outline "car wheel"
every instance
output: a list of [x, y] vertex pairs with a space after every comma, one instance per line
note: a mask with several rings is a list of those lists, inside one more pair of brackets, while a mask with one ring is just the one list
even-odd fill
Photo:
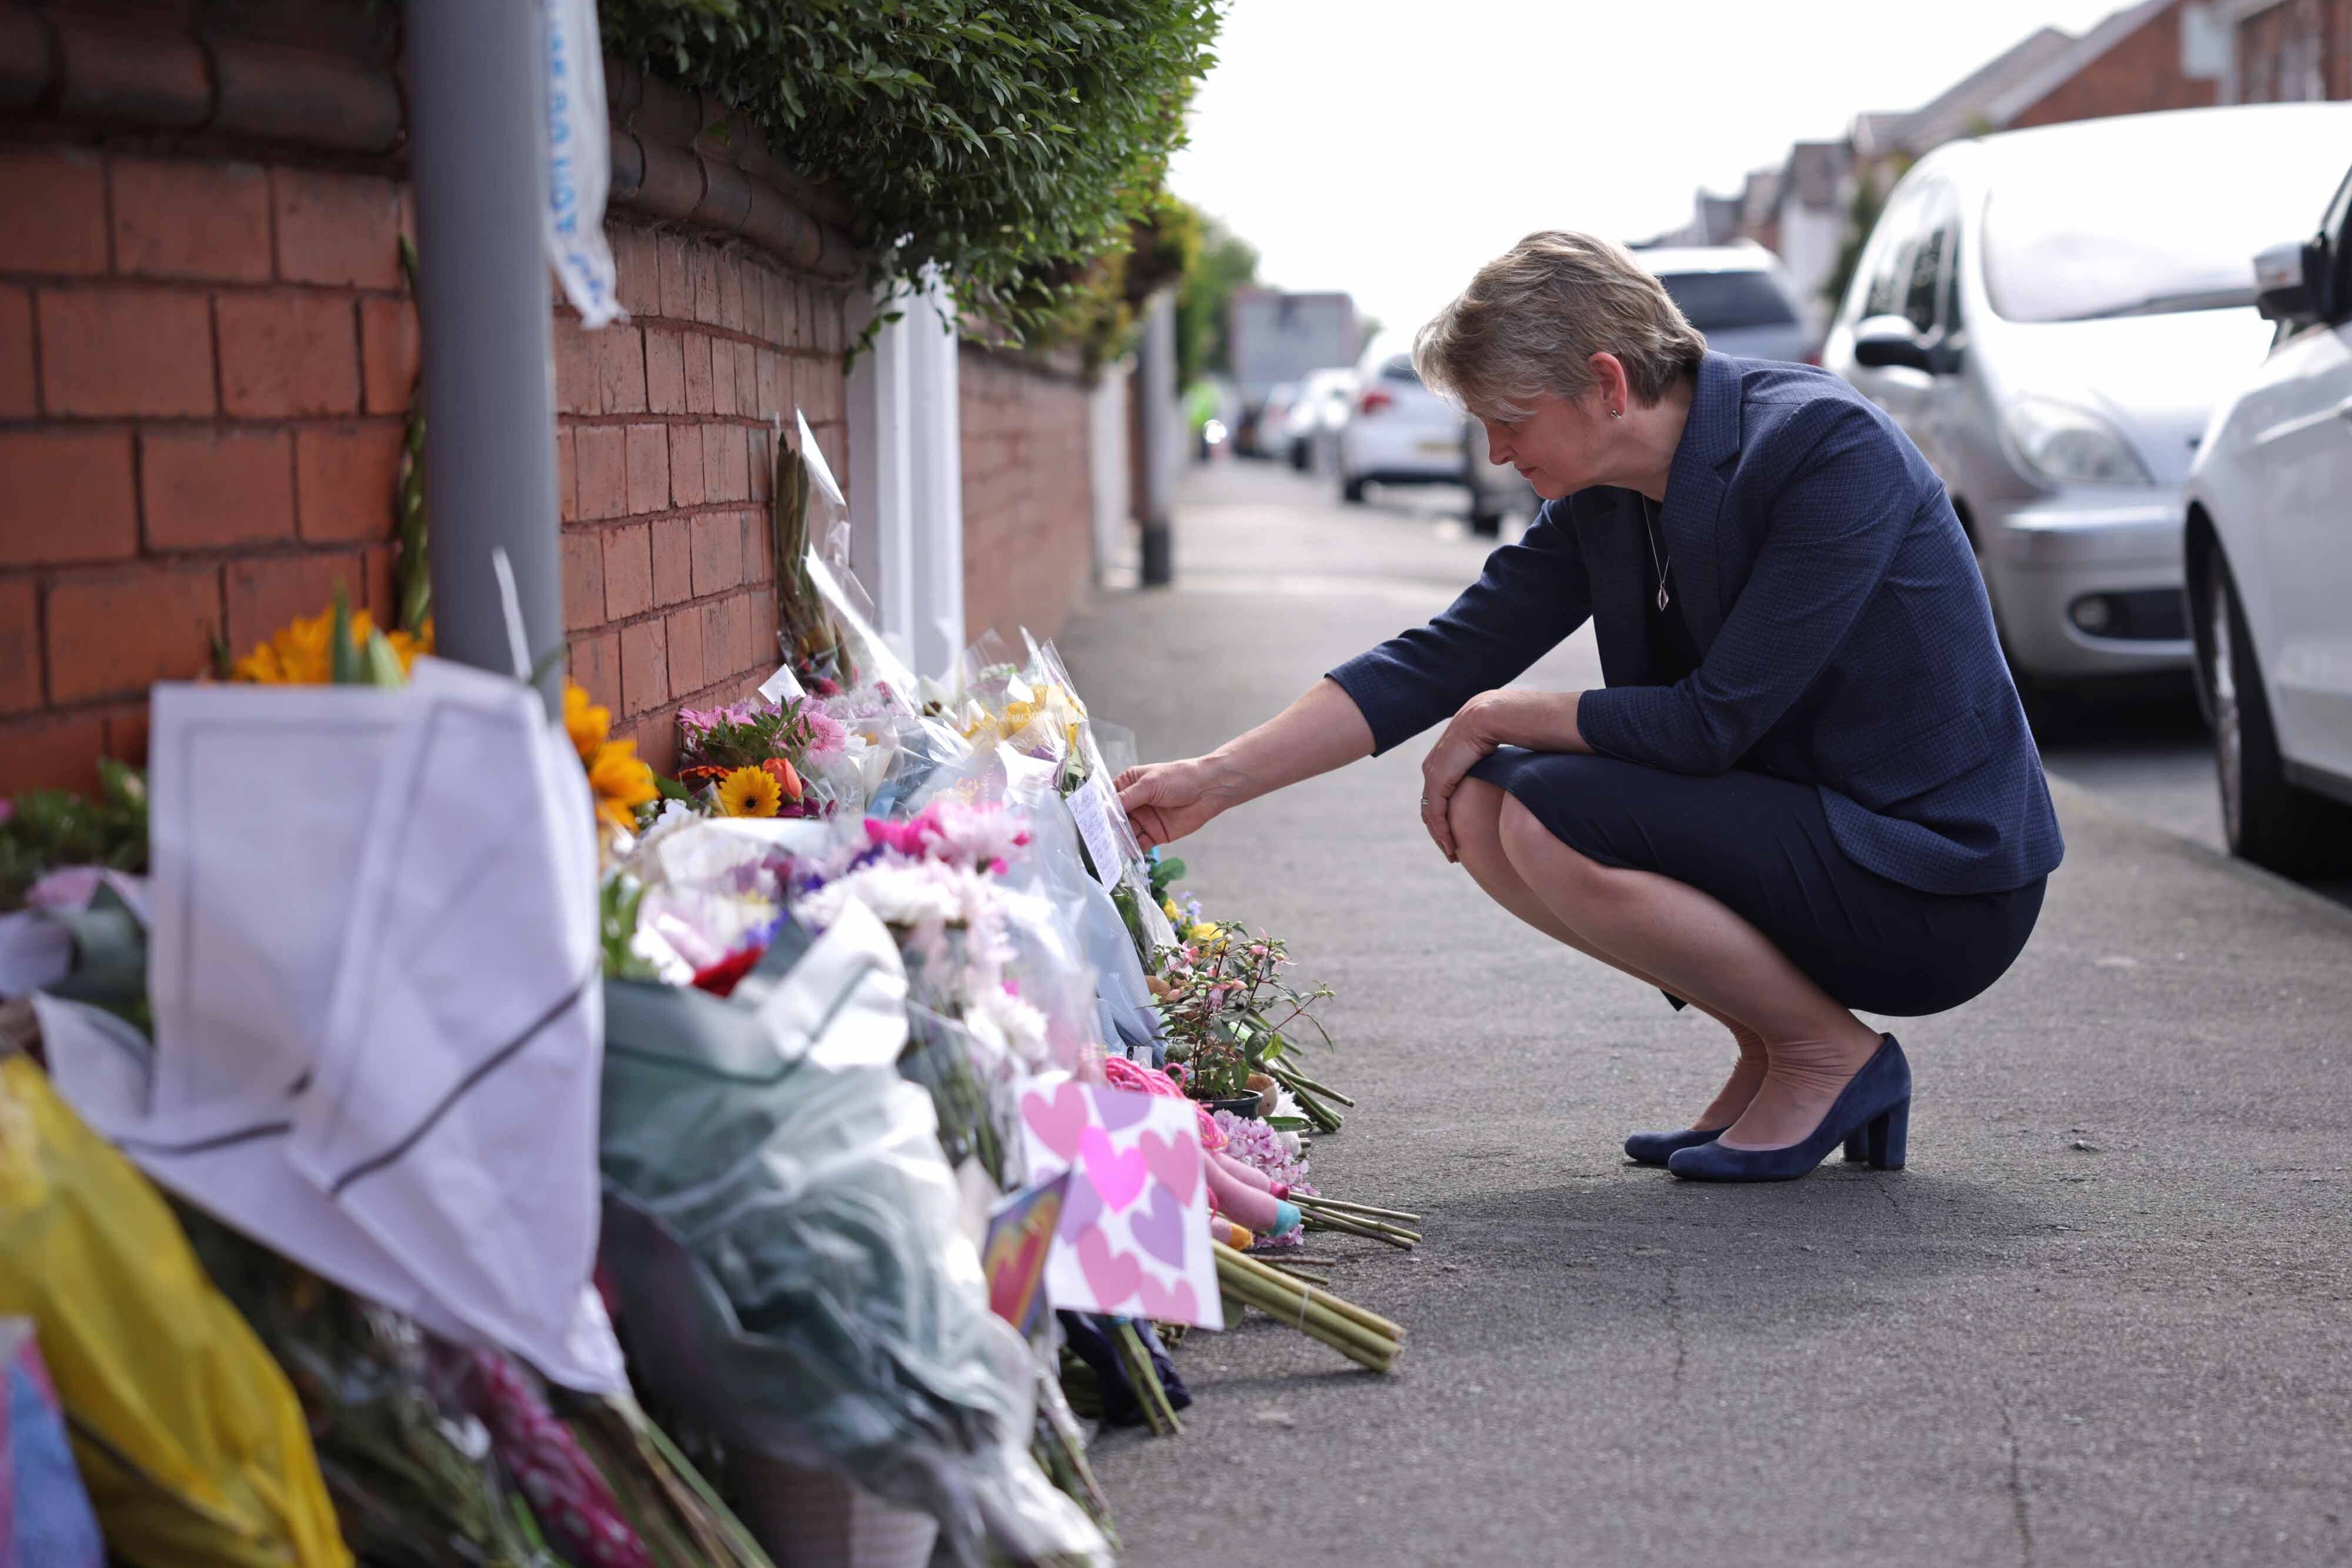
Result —
[[1295, 472], [1308, 473], [1312, 465], [1310, 450], [1304, 440], [1292, 440], [1288, 454], [1290, 465]]
[[1483, 538], [1499, 538], [1502, 528], [1503, 514], [1499, 511], [1475, 507], [1469, 519], [1469, 528], [1474, 535]]
[[2233, 854], [2288, 875], [2318, 872], [2326, 802], [2294, 787], [2286, 779], [2255, 654], [2226, 561], [2216, 552], [2210, 559], [2205, 602], [2208, 622], [2199, 643], [2198, 673], [2206, 711], [2210, 715], [2225, 837]]
[[1365, 499], [1366, 481], [1361, 478], [1343, 474], [1341, 488], [1342, 500], [1349, 504], [1362, 504]]

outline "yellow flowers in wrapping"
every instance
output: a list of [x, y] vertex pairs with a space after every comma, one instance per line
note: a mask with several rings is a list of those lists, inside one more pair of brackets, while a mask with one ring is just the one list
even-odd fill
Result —
[[[236, 680], [257, 684], [325, 685], [332, 679], [332, 625], [335, 612], [331, 609], [313, 617], [295, 619], [235, 663], [232, 673]], [[431, 622], [427, 621], [420, 637], [397, 630], [384, 635], [405, 674], [418, 653], [432, 651]], [[354, 653], [365, 647], [373, 625], [367, 611], [351, 612], [347, 623]]]
[[600, 819], [623, 831], [635, 830], [635, 807], [654, 800], [658, 795], [651, 768], [636, 757], [635, 741], [609, 739], [610, 710], [593, 703], [582, 686], [567, 680], [563, 719], [568, 736], [585, 767]]

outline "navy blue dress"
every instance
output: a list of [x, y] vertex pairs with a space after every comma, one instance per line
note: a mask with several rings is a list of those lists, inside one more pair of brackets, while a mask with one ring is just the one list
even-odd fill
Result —
[[[2032, 739], [2000, 650], [1976, 562], [1939, 483], [1902, 432], [1843, 381], [1816, 370], [1708, 354], [1698, 368], [1692, 408], [1660, 507], [1630, 491], [1596, 487], [1547, 505], [1521, 541], [1494, 552], [1481, 578], [1442, 615], [1329, 672], [1363, 711], [1381, 751], [1448, 717], [1471, 697], [1510, 682], [1591, 617], [1607, 687], [1584, 694], [1577, 716], [1592, 756], [1500, 749], [1472, 771], [1517, 797], [1560, 840], [1600, 862], [1656, 872], [1709, 892], [1759, 928], [1834, 998], [1859, 1010], [1909, 1016], [1952, 1008], [1993, 983], [2021, 952], [2063, 849]], [[1661, 564], [1670, 602], [1657, 605]]]

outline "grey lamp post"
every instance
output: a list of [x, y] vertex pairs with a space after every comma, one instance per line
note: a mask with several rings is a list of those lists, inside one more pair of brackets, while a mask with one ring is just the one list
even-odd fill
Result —
[[[426, 476], [436, 642], [443, 657], [506, 673], [514, 665], [491, 552], [503, 548], [514, 571], [528, 649], [534, 663], [563, 645], [563, 622], [554, 442], [550, 276], [543, 240], [548, 191], [544, 24], [536, 0], [407, 0], [404, 12], [410, 100], [410, 160], [416, 193], [422, 353], [429, 434]], [[561, 711], [562, 664], [554, 660], [540, 684], [552, 713]]]

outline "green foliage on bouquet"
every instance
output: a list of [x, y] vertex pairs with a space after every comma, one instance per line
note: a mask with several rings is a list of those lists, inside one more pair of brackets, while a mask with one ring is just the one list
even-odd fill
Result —
[[5, 815], [0, 815], [0, 911], [18, 907], [30, 886], [49, 871], [64, 866], [89, 865], [134, 873], [145, 873], [148, 850], [147, 793], [142, 774], [117, 761], [102, 758], [98, 764], [100, 790], [94, 800], [63, 790], [39, 789], [25, 791], [5, 803]]
[[1309, 1028], [1327, 1045], [1330, 1036], [1311, 1009], [1335, 994], [1326, 986], [1303, 990], [1283, 977], [1291, 962], [1285, 943], [1262, 932], [1253, 936], [1242, 925], [1192, 922], [1183, 930], [1183, 946], [1172, 953], [1153, 987], [1165, 1024], [1169, 1058], [1186, 1066], [1189, 1090], [1197, 1097], [1222, 1098], [1246, 1093], [1250, 1073], [1266, 1069], [1297, 1046], [1297, 1030]]

